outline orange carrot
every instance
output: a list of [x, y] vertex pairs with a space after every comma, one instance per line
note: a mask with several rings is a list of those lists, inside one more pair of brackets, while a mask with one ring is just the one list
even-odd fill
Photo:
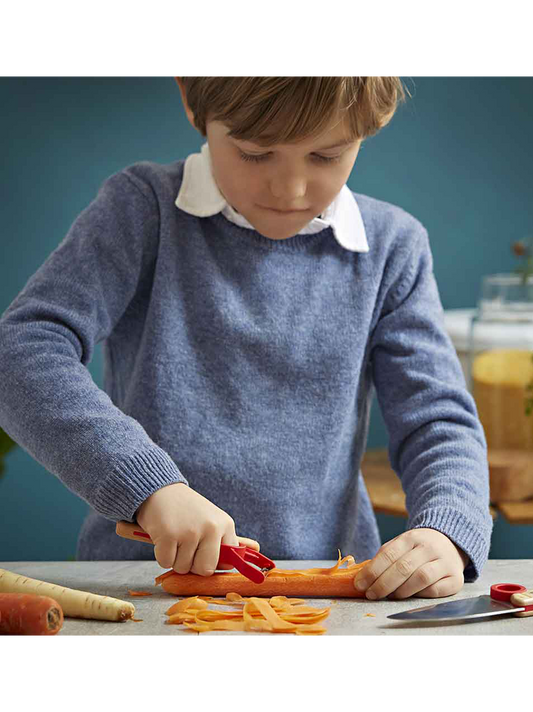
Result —
[[50, 597], [32, 594], [8, 593], [0, 595], [0, 634], [15, 635], [54, 635], [59, 632], [63, 624], [63, 612], [60, 605]]
[[[269, 597], [280, 595], [287, 596], [300, 596], [325, 598], [340, 597], [361, 598], [365, 595], [354, 588], [353, 582], [355, 575], [369, 560], [357, 564], [352, 556], [341, 557], [339, 551], [339, 558], [335, 566], [328, 568], [318, 568], [294, 570], [273, 569], [265, 573], [265, 581], [260, 584], [253, 583], [240, 573], [228, 572], [217, 572], [208, 577], [191, 574], [178, 574], [171, 570], [155, 578], [156, 585], [160, 584], [167, 593], [180, 596], [193, 596], [198, 595], [221, 596], [234, 592], [244, 596]], [[340, 568], [346, 563], [346, 568]]]

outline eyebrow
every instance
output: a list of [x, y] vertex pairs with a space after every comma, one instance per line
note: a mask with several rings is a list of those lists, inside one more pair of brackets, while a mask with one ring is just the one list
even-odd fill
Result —
[[[327, 146], [315, 149], [315, 151], [325, 151], [343, 147], [354, 144], [356, 141], [356, 139], [351, 139], [347, 138], [339, 141], [334, 144]], [[264, 149], [269, 147], [255, 142], [249, 139], [247, 142], [259, 148]], [[241, 139], [234, 139], [238, 141], [245, 141]]]
[[331, 145], [317, 149], [316, 150], [320, 151], [324, 151], [336, 148], [344, 147], [344, 146], [353, 144], [355, 140], [351, 139], [344, 139], [332, 145]]

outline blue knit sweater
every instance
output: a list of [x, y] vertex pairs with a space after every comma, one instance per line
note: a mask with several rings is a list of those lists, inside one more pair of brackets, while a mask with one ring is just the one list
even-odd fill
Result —
[[[376, 522], [360, 472], [374, 388], [388, 429], [390, 459], [406, 493], [408, 528], [429, 527], [442, 531], [470, 556], [465, 579], [475, 580], [487, 558], [491, 531], [485, 439], [453, 347], [445, 331], [426, 229], [402, 209], [356, 193], [370, 249], [364, 253], [346, 251], [334, 238], [330, 228], [276, 242], [228, 221], [221, 213], [201, 219], [178, 209], [174, 203], [183, 174], [183, 160], [168, 165], [140, 162], [110, 177], [64, 239], [0, 319], [0, 426], [92, 508], [79, 536], [78, 559], [153, 559], [153, 548], [114, 535], [115, 520], [133, 520], [138, 507], [152, 493], [168, 483], [185, 482], [235, 518], [237, 534], [258, 539], [265, 555], [279, 559], [334, 559], [338, 548], [360, 560], [374, 556], [380, 544]], [[98, 342], [104, 342], [104, 389], [97, 388], [86, 367]]]

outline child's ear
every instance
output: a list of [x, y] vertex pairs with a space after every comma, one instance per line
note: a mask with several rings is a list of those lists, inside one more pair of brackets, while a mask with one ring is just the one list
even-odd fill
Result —
[[188, 119], [194, 129], [198, 130], [195, 124], [194, 115], [188, 104], [185, 91], [181, 79], [178, 77], [174, 77], [177, 83], [180, 91], [182, 101]]

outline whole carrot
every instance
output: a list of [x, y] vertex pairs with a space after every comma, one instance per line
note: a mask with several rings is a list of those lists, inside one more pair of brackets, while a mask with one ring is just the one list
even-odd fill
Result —
[[[354, 598], [363, 598], [364, 594], [355, 589], [353, 582], [356, 573], [369, 562], [356, 563], [351, 555], [341, 559], [339, 555], [339, 561], [331, 568], [292, 570], [284, 570], [276, 568], [266, 573], [265, 581], [260, 584], [254, 583], [240, 573], [224, 572], [205, 577], [193, 574], [180, 574], [170, 571], [156, 578], [155, 582], [162, 585], [163, 590], [173, 595], [184, 596], [204, 595], [213, 596], [224, 596], [228, 593], [235, 592], [243, 596], [270, 597], [279, 595], [327, 598], [349, 597]], [[339, 567], [344, 563], [349, 563], [345, 569]]]
[[63, 624], [63, 612], [58, 602], [47, 596], [16, 593], [1, 593], [0, 598], [0, 634], [9, 635], [54, 635], [59, 632]]

